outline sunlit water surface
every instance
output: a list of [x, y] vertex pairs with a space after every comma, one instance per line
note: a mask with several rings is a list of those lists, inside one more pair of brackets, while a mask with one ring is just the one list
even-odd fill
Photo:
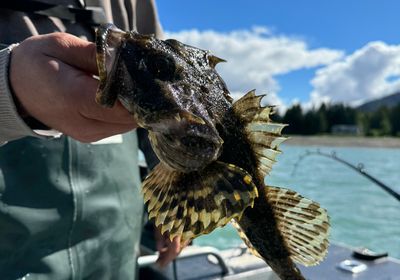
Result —
[[[317, 201], [328, 210], [331, 221], [331, 240], [337, 242], [355, 247], [365, 247], [380, 252], [388, 252], [391, 256], [400, 258], [400, 203], [375, 184], [353, 170], [331, 159], [318, 156], [309, 156], [302, 160], [295, 173], [293, 174], [295, 163], [307, 150], [316, 151], [318, 147], [300, 147], [287, 145], [282, 147], [283, 153], [278, 157], [278, 161], [270, 175], [266, 179], [267, 184], [290, 188], [309, 198]], [[337, 156], [355, 164], [363, 163], [366, 171], [400, 193], [400, 149], [355, 148], [337, 147], [320, 147], [320, 151], [329, 153], [336, 151]], [[204, 245], [210, 245], [222, 249], [238, 246], [241, 242], [235, 230], [230, 226], [216, 230], [211, 234], [200, 237], [195, 240], [195, 244]]]

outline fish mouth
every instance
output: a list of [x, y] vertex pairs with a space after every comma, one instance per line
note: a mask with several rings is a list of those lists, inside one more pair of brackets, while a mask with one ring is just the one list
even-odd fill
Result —
[[157, 155], [165, 164], [174, 169], [184, 172], [189, 172], [200, 169], [204, 167], [211, 162], [217, 159], [222, 150], [223, 140], [214, 126], [201, 118], [189, 113], [189, 116], [177, 118], [168, 118], [153, 124], [148, 127], [150, 139], [154, 150]]
[[[157, 114], [158, 116], [162, 115], [162, 117], [157, 119], [157, 121], [149, 122], [144, 126], [144, 128], [156, 134], [161, 134], [171, 142], [178, 142], [182, 145], [195, 149], [204, 142], [218, 147], [222, 146], [224, 141], [220, 136], [214, 125], [203, 118], [187, 111], [180, 110], [179, 112], [173, 112], [162, 114]], [[146, 115], [150, 117], [150, 114]]]
[[156, 154], [161, 161], [172, 169], [178, 170], [184, 173], [202, 169], [210, 163], [218, 158], [222, 150], [222, 139], [218, 136], [209, 137], [204, 137], [197, 135], [189, 135], [182, 137], [177, 137], [174, 135], [159, 134], [150, 132], [149, 134], [153, 149]]
[[107, 24], [99, 27], [96, 31], [96, 60], [99, 73], [99, 85], [96, 96], [96, 101], [100, 104], [107, 107], [111, 107], [114, 105], [115, 99], [109, 99], [107, 94], [102, 94], [109, 90], [111, 79], [116, 68], [116, 62], [120, 56], [121, 47], [130, 35], [130, 33], [122, 30], [118, 28], [112, 24]]

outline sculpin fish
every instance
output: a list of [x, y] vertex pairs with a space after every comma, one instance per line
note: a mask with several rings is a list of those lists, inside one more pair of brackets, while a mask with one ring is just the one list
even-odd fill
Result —
[[281, 279], [304, 279], [294, 261], [304, 265], [315, 265], [323, 259], [327, 252], [329, 224], [327, 212], [318, 204], [288, 189], [265, 185], [264, 178], [270, 171], [280, 151], [278, 147], [286, 138], [280, 134], [285, 125], [271, 121], [272, 107], [263, 107], [259, 104], [263, 96], [256, 96], [254, 89], [234, 103], [226, 85], [215, 69], [216, 64], [223, 60], [206, 51], [187, 45], [175, 40], [160, 40], [152, 36], [140, 34], [134, 31], [125, 32], [108, 23], [97, 30], [96, 44], [100, 83], [96, 98], [97, 103], [111, 108], [118, 99], [134, 117], [139, 126], [148, 130], [151, 144], [160, 162], [142, 183], [144, 199], [148, 206], [149, 216], [161, 230], [172, 239], [177, 237], [187, 241], [232, 222], [247, 245], [254, 254], [265, 260]]

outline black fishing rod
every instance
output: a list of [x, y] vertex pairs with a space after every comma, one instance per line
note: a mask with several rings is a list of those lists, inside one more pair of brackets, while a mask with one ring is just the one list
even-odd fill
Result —
[[336, 155], [336, 152], [332, 152], [331, 154], [320, 152], [322, 151], [319, 150], [315, 151], [306, 151], [306, 153], [305, 154], [300, 156], [298, 160], [295, 164], [292, 174], [293, 175], [294, 175], [301, 161], [305, 158], [309, 156], [314, 155], [323, 156], [332, 159], [341, 163], [347, 166], [361, 174], [379, 186], [388, 193], [394, 197], [399, 201], [400, 201], [400, 194], [385, 184], [369, 174], [364, 170], [364, 165], [362, 164], [358, 164], [358, 166], [356, 166], [340, 158]]

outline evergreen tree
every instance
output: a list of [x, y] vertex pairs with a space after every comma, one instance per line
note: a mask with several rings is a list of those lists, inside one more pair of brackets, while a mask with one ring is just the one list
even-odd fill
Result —
[[362, 128], [364, 135], [374, 136], [389, 135], [400, 136], [400, 103], [391, 109], [383, 107], [374, 112], [360, 112], [349, 106], [342, 104], [322, 104], [318, 109], [314, 108], [311, 110], [304, 112], [302, 108], [299, 104], [295, 104], [287, 110], [283, 116], [276, 114], [272, 116], [273, 121], [285, 123], [289, 125], [284, 132], [288, 134], [300, 134], [311, 135], [325, 133], [330, 133], [333, 125], [357, 125]]
[[324, 102], [320, 107], [317, 112], [319, 120], [320, 125], [319, 126], [319, 131], [320, 133], [324, 133], [329, 132], [328, 128], [327, 111], [327, 106]]
[[390, 116], [390, 121], [392, 128], [391, 134], [395, 136], [400, 136], [400, 103], [391, 109]]
[[391, 127], [389, 110], [385, 105], [384, 107], [380, 107], [377, 111], [370, 113], [369, 123], [370, 129], [368, 134], [372, 136], [377, 136], [390, 135], [391, 133]]
[[301, 106], [298, 104], [296, 104], [287, 110], [283, 118], [283, 122], [290, 125], [284, 131], [288, 134], [302, 134], [304, 130], [303, 125], [303, 112]]
[[312, 109], [314, 110], [309, 110], [304, 116], [304, 123], [303, 125], [304, 129], [303, 133], [309, 135], [313, 135], [325, 132], [327, 124], [326, 123], [326, 119], [325, 115], [320, 112], [320, 110], [316, 110]]

